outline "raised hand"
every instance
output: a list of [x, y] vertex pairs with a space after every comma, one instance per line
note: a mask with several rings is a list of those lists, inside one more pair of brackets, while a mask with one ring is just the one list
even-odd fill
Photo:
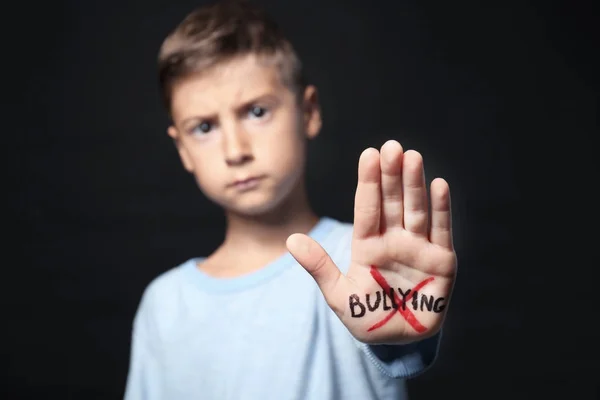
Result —
[[404, 153], [402, 146], [396, 141], [388, 141], [382, 147], [380, 152], [373, 148], [365, 149], [359, 160], [352, 245], [352, 260], [347, 274], [343, 275], [323, 248], [308, 235], [292, 234], [287, 241], [288, 250], [301, 265], [313, 276], [328, 303], [348, 329], [357, 339], [366, 343], [406, 343], [433, 335], [441, 328], [453, 288], [457, 264], [452, 237], [450, 196], [449, 187], [445, 180], [437, 178], [431, 182], [429, 202], [421, 154], [411, 150]]

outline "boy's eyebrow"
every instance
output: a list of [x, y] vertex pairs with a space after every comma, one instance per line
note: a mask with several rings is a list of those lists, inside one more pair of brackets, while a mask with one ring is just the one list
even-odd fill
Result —
[[[261, 102], [269, 102], [274, 103], [278, 102], [278, 98], [275, 94], [267, 93], [246, 100], [239, 104], [233, 107], [234, 110], [237, 114], [247, 109], [252, 105]], [[180, 124], [185, 125], [193, 121], [199, 121], [212, 120], [216, 119], [216, 114], [210, 114], [208, 115], [197, 115], [184, 119]]]
[[253, 97], [248, 100], [244, 101], [238, 105], [233, 108], [237, 112], [244, 110], [257, 103], [264, 102], [277, 102], [278, 100], [277, 96], [271, 93], [267, 93]]

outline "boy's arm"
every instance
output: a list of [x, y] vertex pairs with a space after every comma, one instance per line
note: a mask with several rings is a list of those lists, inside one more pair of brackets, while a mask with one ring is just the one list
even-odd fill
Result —
[[422, 373], [432, 365], [437, 357], [441, 335], [441, 331], [429, 338], [408, 344], [402, 345], [375, 345], [358, 342], [368, 359], [375, 364], [382, 373], [392, 378], [405, 379], [412, 378]]
[[124, 397], [125, 400], [151, 400], [160, 398], [160, 366], [159, 362], [152, 338], [152, 326], [150, 316], [151, 300], [149, 294], [149, 290], [146, 290], [142, 298], [134, 319], [131, 340], [131, 345], [130, 362]]

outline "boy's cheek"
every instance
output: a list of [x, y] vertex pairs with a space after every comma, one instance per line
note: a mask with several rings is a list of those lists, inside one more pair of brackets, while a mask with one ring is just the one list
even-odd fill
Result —
[[219, 185], [214, 177], [206, 176], [196, 173], [195, 176], [197, 185], [201, 192], [208, 198], [212, 201], [218, 203], [222, 203], [226, 197], [225, 183]]

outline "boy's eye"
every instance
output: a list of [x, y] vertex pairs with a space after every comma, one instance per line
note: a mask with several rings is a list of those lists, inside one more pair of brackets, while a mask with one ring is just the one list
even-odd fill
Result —
[[264, 115], [266, 112], [265, 108], [257, 106], [254, 106], [250, 108], [249, 112], [251, 115], [251, 116], [260, 118], [260, 117], [264, 116]]
[[192, 133], [207, 133], [211, 131], [212, 125], [208, 122], [204, 121], [198, 125], [193, 129]]

